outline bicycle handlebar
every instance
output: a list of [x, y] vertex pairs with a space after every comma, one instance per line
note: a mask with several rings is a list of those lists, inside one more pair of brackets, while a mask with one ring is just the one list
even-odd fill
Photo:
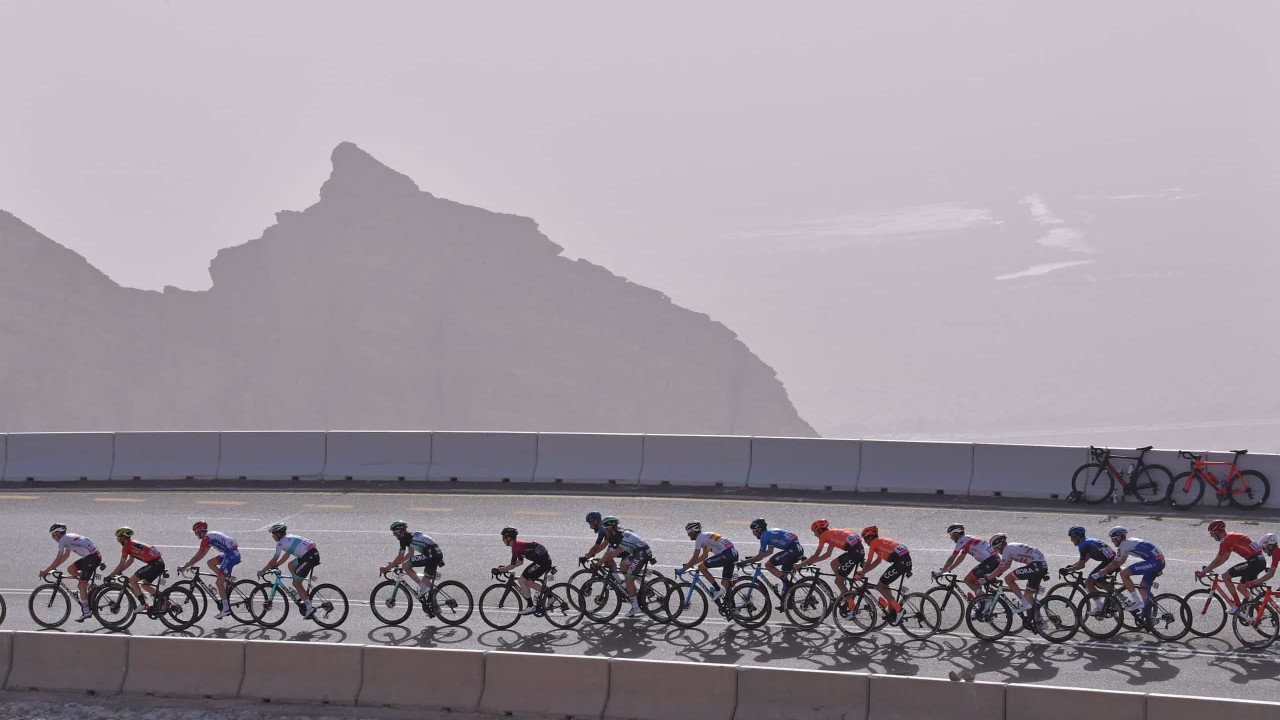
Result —
[[1204, 455], [1191, 452], [1187, 451], [1179, 451], [1178, 455], [1182, 458], [1187, 459], [1193, 461], [1200, 461], [1204, 459]]
[[1212, 586], [1213, 582], [1219, 578], [1219, 573], [1212, 571], [1205, 571], [1201, 576], [1196, 579], [1198, 583], [1205, 586]]
[[515, 576], [514, 572], [510, 571], [501, 571], [497, 568], [493, 568], [491, 571], [491, 576], [496, 580], [503, 577], [506, 580], [512, 580]]
[[942, 573], [932, 577], [934, 583], [940, 586], [945, 586], [953, 584], [958, 581], [958, 576], [954, 573], [949, 572], [945, 573]]

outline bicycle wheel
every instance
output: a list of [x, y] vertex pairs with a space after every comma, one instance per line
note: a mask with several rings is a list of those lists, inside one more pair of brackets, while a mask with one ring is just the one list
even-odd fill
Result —
[[1072, 478], [1072, 490], [1081, 501], [1087, 504], [1097, 504], [1109, 498], [1113, 492], [1115, 480], [1105, 464], [1093, 462], [1085, 464], [1076, 470]]
[[1252, 649], [1262, 649], [1271, 645], [1280, 635], [1280, 614], [1269, 604], [1255, 599], [1244, 602], [1233, 618], [1233, 632], [1241, 644]]
[[433, 587], [430, 596], [430, 601], [436, 616], [442, 623], [452, 626], [462, 625], [470, 618], [474, 609], [474, 602], [470, 590], [461, 582], [450, 580], [436, 583]]
[[2, 595], [0, 595], [0, 625], [2, 625], [7, 615], [7, 606], [5, 601]]
[[842, 594], [834, 601], [833, 620], [837, 628], [844, 634], [851, 637], [863, 637], [877, 627], [878, 613], [877, 603], [865, 594], [856, 590], [851, 590]]
[[288, 616], [292, 599], [282, 590], [277, 590], [272, 583], [263, 583], [255, 586], [247, 601], [248, 609], [257, 624], [265, 628], [274, 628], [283, 623]]
[[671, 620], [666, 613], [666, 598], [671, 589], [676, 586], [675, 582], [664, 577], [654, 576], [643, 583], [639, 589], [639, 603], [643, 612], [653, 621], [661, 623], [667, 623]]
[[1142, 503], [1149, 505], [1154, 505], [1166, 502], [1169, 498], [1173, 483], [1172, 473], [1162, 465], [1146, 465], [1133, 475], [1130, 481], [1135, 497]]
[[1050, 588], [1046, 594], [1046, 598], [1054, 596], [1062, 597], [1075, 608], [1079, 602], [1086, 594], [1083, 588], [1072, 583], [1062, 582]]
[[1110, 593], [1096, 591], [1083, 598], [1077, 607], [1077, 612], [1080, 619], [1080, 627], [1086, 634], [1095, 639], [1109, 639], [1118, 633], [1124, 625], [1123, 616], [1125, 611], [1118, 598]]
[[479, 612], [483, 621], [491, 627], [497, 629], [506, 629], [512, 627], [520, 618], [519, 611], [523, 609], [525, 605], [524, 598], [512, 586], [505, 584], [495, 584], [486, 588], [481, 594], [479, 601]]
[[984, 593], [969, 601], [965, 613], [965, 621], [971, 633], [981, 640], [989, 642], [1003, 638], [1010, 632], [1015, 614], [1013, 608], [1003, 596]]
[[242, 624], [256, 624], [258, 619], [254, 614], [249, 598], [257, 584], [250, 580], [242, 580], [231, 583], [228, 579], [229, 585], [227, 589], [231, 614], [236, 621]]
[[1190, 626], [1189, 631], [1194, 635], [1202, 637], [1210, 637], [1216, 635], [1224, 629], [1227, 621], [1226, 604], [1220, 596], [1208, 589], [1200, 589], [1189, 592], [1184, 599], [1190, 614]]
[[784, 598], [785, 615], [796, 626], [809, 628], [818, 626], [831, 610], [833, 598], [831, 592], [825, 583], [816, 579], [803, 581], [791, 586]]
[[198, 618], [196, 614], [199, 606], [191, 590], [183, 587], [172, 586], [167, 590], [163, 591], [158, 598], [153, 599], [153, 603], [159, 603], [163, 610], [159, 611], [159, 618], [164, 625], [173, 631], [182, 631], [192, 626]]
[[338, 628], [345, 621], [349, 612], [349, 603], [344, 591], [334, 584], [324, 583], [311, 588], [309, 594], [314, 610], [311, 619], [319, 626], [328, 629]]
[[385, 625], [397, 626], [406, 621], [411, 614], [415, 599], [411, 593], [394, 580], [389, 579], [376, 584], [370, 594], [369, 603], [371, 611], [377, 619]]
[[582, 584], [580, 592], [574, 597], [580, 597], [583, 604], [581, 610], [591, 621], [600, 624], [609, 622], [620, 612], [622, 605], [622, 599], [609, 582], [600, 577], [594, 577]]
[[1270, 491], [1269, 482], [1263, 474], [1254, 470], [1242, 470], [1240, 475], [1232, 478], [1228, 484], [1227, 493], [1231, 503], [1243, 509], [1252, 510], [1261, 507], [1269, 497]]
[[91, 610], [94, 616], [104, 628], [114, 631], [123, 630], [131, 626], [135, 618], [136, 599], [124, 586], [110, 585], [104, 585], [97, 588], [91, 595]]
[[938, 631], [942, 633], [953, 633], [965, 619], [965, 610], [966, 601], [963, 595], [953, 587], [937, 586], [926, 591], [925, 595], [933, 600], [939, 608], [940, 614], [940, 622]]
[[560, 629], [569, 629], [579, 624], [584, 617], [584, 613], [582, 609], [584, 601], [580, 598], [581, 591], [567, 583], [560, 583], [547, 589], [542, 598], [542, 613], [549, 623]]
[[1181, 510], [1189, 509], [1200, 502], [1205, 492], [1205, 482], [1198, 472], [1194, 474], [1190, 471], [1186, 471], [1175, 476], [1172, 482], [1169, 499], [1172, 506]]
[[1044, 599], [1033, 613], [1032, 621], [1035, 625], [1034, 630], [1042, 637], [1052, 643], [1061, 643], [1071, 640], [1077, 633], [1080, 626], [1079, 615], [1076, 608], [1067, 598], [1060, 596], [1051, 596]]
[[918, 592], [908, 594], [902, 598], [900, 617], [898, 625], [908, 636], [918, 639], [930, 637], [936, 633], [941, 621], [939, 608], [935, 602], [923, 594]]
[[1183, 598], [1170, 592], [1152, 597], [1145, 611], [1147, 629], [1157, 638], [1166, 642], [1176, 642], [1188, 633], [1191, 625], [1191, 614]]
[[183, 588], [190, 592], [196, 604], [194, 618], [191, 624], [193, 625], [204, 617], [210, 604], [210, 600], [205, 594], [202, 587], [189, 580], [177, 582], [170, 586], [172, 589]]
[[68, 592], [58, 584], [45, 584], [34, 589], [29, 598], [28, 606], [30, 615], [34, 622], [42, 627], [51, 629], [59, 627], [68, 620], [72, 606], [72, 600]]
[[687, 583], [677, 583], [664, 599], [665, 613], [670, 619], [671, 624], [686, 629], [698, 626], [705, 618], [709, 609], [709, 600], [704, 590], [699, 586]]
[[756, 629], [766, 624], [772, 613], [772, 599], [769, 589], [763, 584], [751, 578], [744, 578], [733, 584], [726, 598], [722, 598], [722, 602], [728, 602], [727, 613], [732, 621], [745, 629]]

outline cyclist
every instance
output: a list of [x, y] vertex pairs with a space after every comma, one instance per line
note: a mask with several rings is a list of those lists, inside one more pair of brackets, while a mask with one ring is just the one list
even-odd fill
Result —
[[181, 574], [201, 560], [212, 547], [221, 554], [208, 561], [207, 565], [217, 576], [216, 582], [221, 602], [221, 609], [214, 619], [222, 619], [230, 615], [228, 581], [232, 568], [241, 562], [237, 541], [224, 533], [208, 530], [208, 524], [204, 521], [198, 521], [192, 525], [192, 531], [200, 541], [199, 548], [189, 561], [178, 568], [177, 572]]
[[[429, 590], [439, 567], [444, 565], [442, 549], [432, 538], [421, 532], [410, 532], [406, 522], [397, 519], [390, 526], [390, 531], [399, 541], [399, 551], [396, 557], [386, 565], [380, 568], [380, 573], [386, 573], [394, 568], [403, 566], [407, 576], [415, 582], [423, 593]], [[423, 568], [421, 576], [416, 573], [414, 568]]]
[[544, 546], [537, 542], [518, 540], [518, 529], [506, 526], [501, 532], [502, 542], [511, 549], [511, 564], [493, 569], [494, 574], [511, 571], [528, 560], [532, 563], [523, 572], [517, 582], [527, 605], [518, 612], [522, 615], [527, 615], [536, 611], [532, 596], [532, 590], [537, 580], [551, 569], [552, 563], [549, 553]]
[[[1122, 598], [1127, 611], [1138, 611], [1145, 602], [1154, 579], [1162, 573], [1166, 564], [1161, 550], [1151, 542], [1138, 538], [1129, 538], [1127, 529], [1122, 526], [1115, 526], [1108, 532], [1109, 537], [1118, 550], [1116, 558], [1103, 569], [1090, 575], [1090, 579], [1097, 581], [1103, 576], [1119, 569], [1130, 554], [1136, 555], [1141, 561], [1120, 570], [1120, 577], [1125, 588], [1129, 593], [1129, 598]], [[1142, 577], [1142, 586], [1136, 588], [1132, 578], [1133, 574]]]
[[83, 613], [76, 622], [82, 622], [92, 616], [88, 599], [89, 584], [102, 562], [101, 554], [93, 541], [85, 536], [68, 533], [66, 524], [54, 523], [49, 529], [52, 538], [58, 545], [58, 551], [53, 562], [38, 574], [42, 578], [51, 572], [74, 552], [81, 557], [69, 566], [66, 573], [78, 579], [78, 599]]
[[149, 592], [156, 600], [156, 591], [151, 582], [161, 576], [166, 567], [160, 551], [156, 548], [133, 540], [134, 532], [130, 527], [119, 527], [114, 534], [122, 548], [121, 558], [118, 564], [107, 576], [119, 575], [137, 559], [145, 564], [127, 581], [133, 594], [139, 601], [134, 614], [142, 614], [151, 610], [143, 590]]
[[889, 566], [878, 580], [876, 587], [886, 604], [888, 623], [897, 624], [902, 606], [894, 598], [889, 585], [903, 575], [911, 576], [912, 561], [907, 547], [891, 539], [880, 537], [877, 526], [868, 526], [861, 531], [861, 536], [867, 544], [871, 561], [863, 567], [862, 571], [854, 575], [854, 580], [859, 580], [882, 562], [887, 562]]
[[[592, 511], [586, 514], [586, 521], [590, 529], [597, 534], [595, 543], [584, 555], [579, 558], [580, 562], [584, 562], [605, 550], [608, 546], [607, 534], [603, 524], [603, 516], [599, 511]], [[606, 564], [616, 577], [616, 563], [610, 560]]]
[[288, 565], [293, 587], [303, 605], [303, 619], [309, 619], [314, 615], [315, 609], [302, 581], [308, 577], [313, 569], [321, 563], [316, 543], [299, 536], [288, 534], [287, 526], [278, 522], [270, 527], [269, 532], [277, 544], [273, 558], [256, 574], [260, 578], [283, 563], [288, 557], [293, 556]]
[[1271, 561], [1270, 567], [1265, 574], [1255, 580], [1244, 584], [1248, 587], [1252, 587], [1265, 584], [1275, 576], [1278, 566], [1280, 566], [1280, 546], [1277, 542], [1277, 536], [1273, 533], [1267, 533], [1259, 540], [1259, 544], [1262, 546], [1264, 553], [1270, 557]]
[[757, 518], [751, 522], [750, 528], [755, 537], [761, 541], [759, 554], [739, 562], [739, 567], [759, 561], [767, 556], [771, 556], [765, 566], [767, 570], [782, 582], [780, 595], [784, 606], [787, 593], [790, 587], [788, 576], [795, 564], [803, 558], [804, 551], [797, 535], [779, 528], [769, 529], [765, 519]]
[[947, 527], [947, 534], [955, 544], [954, 550], [941, 569], [932, 573], [935, 579], [959, 566], [967, 555], [972, 555], [977, 564], [964, 578], [964, 582], [969, 588], [968, 598], [972, 599], [978, 590], [979, 581], [992, 573], [1000, 563], [999, 554], [993, 549], [991, 544], [979, 537], [967, 535], [963, 524], [953, 523]]
[[[1086, 592], [1093, 593], [1097, 588], [1094, 577], [1100, 578], [1104, 575], [1103, 570], [1109, 566], [1115, 558], [1115, 552], [1103, 542], [1097, 539], [1087, 537], [1087, 530], [1081, 526], [1075, 526], [1068, 529], [1068, 536], [1072, 543], [1076, 545], [1081, 558], [1075, 563], [1060, 570], [1059, 575], [1064, 576], [1072, 572], [1080, 571], [1090, 559], [1100, 563], [1088, 575], [1086, 579]], [[1102, 613], [1104, 605], [1103, 598], [1099, 597], [1094, 600], [1094, 613]]]
[[1228, 533], [1225, 524], [1222, 520], [1214, 520], [1207, 525], [1210, 536], [1219, 543], [1218, 553], [1211, 563], [1195, 573], [1197, 580], [1227, 561], [1233, 551], [1242, 557], [1243, 561], [1233, 566], [1221, 576], [1232, 599], [1232, 605], [1227, 609], [1227, 614], [1235, 614], [1241, 601], [1232, 578], [1239, 578], [1242, 583], [1253, 582], [1266, 568], [1266, 558], [1261, 545], [1242, 533]]
[[606, 530], [609, 549], [601, 561], [607, 564], [617, 558], [620, 562], [620, 570], [624, 574], [627, 593], [631, 603], [631, 608], [626, 615], [630, 618], [638, 616], [641, 612], [637, 595], [636, 578], [642, 578], [645, 569], [652, 558], [652, 553], [646, 541], [629, 529], [620, 529], [618, 517], [609, 516], [602, 519], [602, 527]]
[[[818, 545], [811, 557], [800, 563], [801, 567], [813, 565], [832, 556], [837, 548], [843, 551], [840, 556], [833, 560], [830, 565], [841, 593], [849, 591], [847, 579], [865, 560], [865, 548], [858, 533], [845, 529], [831, 528], [827, 519], [817, 519], [811, 525], [811, 530], [818, 539]], [[851, 597], [848, 602], [849, 612], [853, 612], [854, 602]]]
[[[1019, 606], [1015, 609], [1019, 613], [1028, 611], [1032, 608], [1034, 595], [1038, 592], [1041, 582], [1048, 574], [1047, 562], [1043, 553], [1036, 548], [1022, 543], [1009, 543], [1005, 534], [997, 533], [990, 536], [989, 543], [994, 550], [999, 553], [1000, 565], [991, 573], [997, 577], [1012, 567], [1015, 561], [1023, 565], [1004, 577], [1008, 586], [1020, 600]], [[1025, 591], [1019, 589], [1018, 580], [1024, 580], [1026, 584]]]
[[[712, 601], [719, 600], [725, 591], [729, 588], [735, 566], [739, 559], [738, 551], [729, 539], [716, 533], [703, 532], [701, 522], [689, 522], [685, 527], [688, 537], [695, 542], [695, 550], [689, 561], [682, 565], [682, 570], [688, 570], [696, 566], [707, 579], [712, 589]], [[723, 587], [717, 584], [711, 569], [722, 568]]]

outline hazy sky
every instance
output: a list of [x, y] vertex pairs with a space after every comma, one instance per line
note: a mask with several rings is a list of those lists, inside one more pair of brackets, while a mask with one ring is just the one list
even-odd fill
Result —
[[[1115, 3], [938, 2], [885, 5], [843, 2], [549, 3], [308, 2], [113, 2], [5, 3], [0, 13], [0, 206], [77, 251], [123, 285], [206, 289], [208, 261], [218, 249], [257, 237], [280, 209], [300, 209], [314, 202], [334, 145], [350, 139], [438, 196], [535, 218], [568, 255], [586, 257], [727, 323], [782, 374], [805, 416], [831, 427], [823, 382], [804, 357], [831, 351], [788, 329], [799, 308], [754, 294], [749, 280], [770, 267], [767, 253], [746, 270], [731, 256], [742, 242], [798, 243], [801, 251], [888, 234], [1003, 221], [966, 192], [1009, 197], [1014, 212], [1053, 212], [1055, 172], [1093, 178], [1109, 193], [1152, 193], [1189, 174], [1277, 188], [1280, 3], [1133, 2]], [[1086, 261], [1075, 256], [994, 276], [1054, 272]], [[1116, 156], [1115, 168], [1089, 165]]]

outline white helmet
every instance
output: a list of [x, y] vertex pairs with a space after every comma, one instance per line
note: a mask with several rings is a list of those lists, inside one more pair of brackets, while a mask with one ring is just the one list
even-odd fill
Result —
[[1127, 537], [1128, 533], [1127, 528], [1120, 526], [1115, 526], [1108, 531], [1108, 536], [1113, 539], [1119, 536], [1123, 536]]
[[1272, 546], [1277, 545], [1277, 536], [1273, 533], [1266, 533], [1259, 541], [1261, 545], [1266, 546], [1270, 545]]

